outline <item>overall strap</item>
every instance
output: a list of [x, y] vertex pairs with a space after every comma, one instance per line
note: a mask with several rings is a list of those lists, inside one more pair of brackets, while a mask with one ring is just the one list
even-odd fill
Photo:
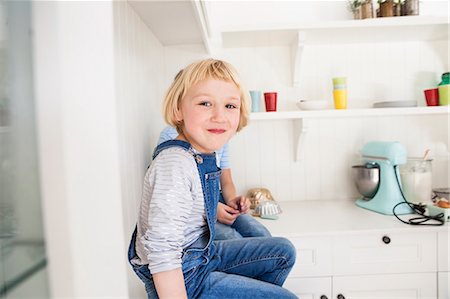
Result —
[[189, 152], [193, 152], [191, 153], [194, 154], [192, 147], [188, 142], [182, 140], [178, 140], [172, 139], [174, 140], [169, 140], [162, 143], [157, 146], [154, 151], [152, 160], [153, 159], [154, 160], [159, 153], [165, 149], [176, 146], [184, 149]]

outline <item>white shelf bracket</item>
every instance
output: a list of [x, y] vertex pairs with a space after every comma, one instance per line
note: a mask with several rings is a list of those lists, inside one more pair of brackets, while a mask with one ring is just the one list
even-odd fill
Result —
[[291, 45], [291, 54], [292, 76], [292, 84], [294, 87], [298, 87], [300, 83], [300, 68], [302, 55], [306, 40], [306, 33], [305, 31], [301, 31], [299, 30], [296, 35], [295, 39]]
[[306, 137], [306, 134], [308, 130], [308, 121], [305, 119], [301, 118], [299, 119], [295, 119], [293, 120], [294, 146], [294, 161], [301, 161], [302, 159], [302, 151], [304, 148], [305, 141]]

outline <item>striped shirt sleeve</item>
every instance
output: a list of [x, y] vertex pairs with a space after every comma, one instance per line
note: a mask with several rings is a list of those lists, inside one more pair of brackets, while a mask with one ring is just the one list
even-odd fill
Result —
[[[197, 175], [195, 161], [182, 150], [165, 150], [155, 159], [147, 173], [144, 184], [144, 195], [146, 204], [141, 207], [141, 217], [144, 230], [142, 240], [151, 273], [166, 271], [181, 267], [181, 258], [183, 246], [187, 243], [185, 228], [193, 225], [187, 223], [191, 220], [193, 211], [201, 215], [204, 210], [203, 206], [199, 207], [192, 194], [192, 185]], [[199, 222], [199, 227], [204, 224]]]

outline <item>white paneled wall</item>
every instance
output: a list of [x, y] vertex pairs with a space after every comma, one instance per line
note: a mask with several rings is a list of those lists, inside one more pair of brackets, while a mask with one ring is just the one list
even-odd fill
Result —
[[[159, 132], [164, 126], [161, 114], [161, 106], [164, 87], [162, 83], [165, 68], [163, 63], [164, 51], [163, 47], [126, 1], [114, 2], [115, 59], [116, 63], [116, 84], [119, 130], [119, 136], [121, 176], [125, 236], [128, 236], [127, 243], [135, 226], [141, 196], [143, 179], [147, 166], [150, 162], [153, 149], [156, 144]], [[142, 284], [129, 266], [130, 298], [144, 298], [146, 294]]]
[[113, 19], [113, 3], [109, 1], [32, 1], [33, 68], [40, 176], [40, 183], [44, 215], [44, 226], [51, 296], [55, 298], [123, 298], [128, 296], [126, 252], [124, 246], [125, 240], [122, 208], [117, 111], [115, 85], [115, 69]]
[[[447, 116], [389, 117], [316, 120], [310, 122], [307, 138], [302, 154], [302, 161], [294, 162], [293, 125], [291, 121], [255, 121], [232, 142], [233, 173], [240, 192], [244, 194], [247, 189], [259, 186], [268, 187], [279, 200], [328, 199], [349, 199], [357, 196], [351, 177], [350, 166], [358, 162], [358, 152], [365, 142], [372, 140], [399, 141], [405, 145], [412, 156], [420, 156], [429, 147], [435, 156], [434, 186], [448, 186], [448, 120]], [[300, 88], [291, 88], [288, 76], [290, 72], [289, 49], [281, 47], [253, 48], [240, 48], [240, 56], [225, 50], [221, 55], [235, 64], [250, 87], [264, 91], [275, 90], [279, 92], [279, 110], [294, 110], [296, 101], [300, 99], [326, 99], [332, 105], [332, 90], [331, 77], [338, 75], [347, 76], [349, 93], [348, 108], [370, 107], [375, 101], [404, 100], [415, 100], [424, 106], [423, 89], [437, 85], [441, 73], [448, 69], [448, 48], [447, 41], [427, 42], [324, 45], [306, 46], [302, 62]], [[258, 72], [251, 72], [255, 68], [260, 68]], [[253, 55], [259, 50], [261, 55]], [[258, 158], [250, 157], [255, 153]]]
[[[366, 141], [376, 140], [399, 141], [405, 145], [412, 156], [421, 156], [427, 147], [431, 149], [434, 157], [434, 183], [435, 187], [448, 185], [448, 134], [449, 130], [448, 117], [444, 116], [388, 117], [311, 120], [301, 161], [294, 162], [293, 121], [254, 121], [231, 142], [233, 175], [240, 194], [253, 187], [268, 187], [279, 200], [340, 199], [354, 198], [358, 196], [351, 178], [351, 165], [358, 163], [358, 152]], [[215, 56], [227, 60], [236, 66], [248, 88], [264, 91], [278, 91], [278, 110], [296, 110], [295, 102], [301, 99], [316, 100], [327, 100], [332, 106], [332, 90], [331, 77], [336, 76], [347, 76], [349, 94], [348, 109], [370, 107], [375, 101], [416, 100], [420, 106], [424, 106], [423, 90], [437, 85], [443, 72], [449, 69], [447, 41], [428, 42], [375, 43], [359, 44], [327, 44], [306, 46], [302, 57], [300, 85], [297, 89], [291, 86], [291, 72], [290, 49], [286, 47], [261, 47], [224, 49], [216, 48]]]
[[231, 141], [232, 171], [239, 193], [245, 193], [248, 189], [256, 187], [267, 187], [278, 200], [296, 200], [345, 199], [356, 198], [358, 195], [351, 179], [351, 166], [359, 163], [359, 151], [365, 143], [372, 140], [399, 141], [406, 147], [410, 156], [421, 156], [428, 147], [433, 155], [433, 185], [437, 187], [448, 186], [448, 154], [446, 150], [448, 143], [448, 116], [410, 116], [311, 120], [299, 161], [294, 161], [293, 122], [289, 120], [271, 121], [254, 121]]
[[[411, 156], [421, 156], [427, 147], [432, 150], [434, 187], [448, 186], [449, 177], [448, 170], [449, 121], [447, 116], [400, 116], [396, 117], [383, 117], [311, 120], [301, 161], [294, 161], [293, 122], [288, 120], [270, 121], [254, 121], [230, 142], [232, 155], [232, 173], [239, 192], [243, 195], [250, 187], [268, 187], [278, 200], [348, 199], [358, 197], [351, 178], [351, 165], [358, 163], [360, 149], [367, 141], [374, 140], [399, 141], [404, 144]], [[289, 47], [277, 46], [238, 48], [214, 48], [212, 57], [228, 60], [237, 68], [247, 88], [265, 91], [278, 91], [278, 110], [296, 110], [295, 102], [301, 99], [316, 100], [327, 100], [332, 106], [332, 76], [347, 76], [349, 94], [348, 109], [370, 107], [375, 101], [416, 100], [420, 106], [424, 106], [423, 90], [437, 85], [443, 72], [449, 69], [447, 41], [428, 42], [375, 43], [355, 44], [327, 44], [306, 46], [302, 57], [300, 87], [294, 88], [291, 84], [291, 64]], [[191, 48], [171, 47], [166, 56], [166, 63], [170, 69], [178, 69], [203, 56], [199, 53], [195, 56]]]

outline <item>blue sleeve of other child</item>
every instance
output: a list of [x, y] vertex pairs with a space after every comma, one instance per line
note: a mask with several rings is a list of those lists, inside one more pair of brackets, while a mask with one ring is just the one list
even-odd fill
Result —
[[220, 162], [220, 168], [222, 169], [226, 169], [230, 168], [230, 161], [229, 150], [229, 146], [227, 142], [218, 152], [217, 154], [218, 154]]
[[178, 136], [178, 132], [177, 131], [174, 127], [168, 126], [163, 129], [163, 130], [160, 134], [158, 142], [158, 145], [166, 141], [174, 139]]

